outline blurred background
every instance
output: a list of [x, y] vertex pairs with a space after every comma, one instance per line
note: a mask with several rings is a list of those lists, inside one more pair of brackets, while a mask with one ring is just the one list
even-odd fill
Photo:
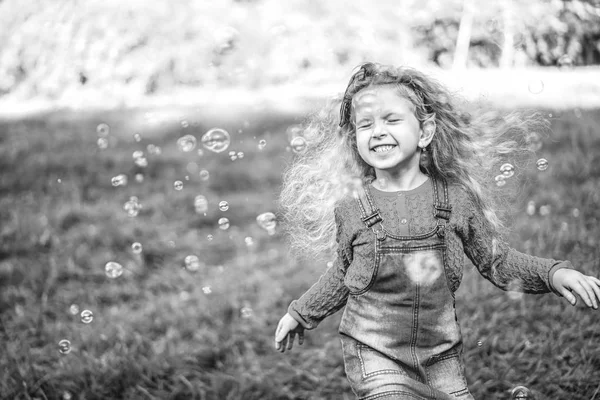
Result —
[[[550, 121], [550, 131], [539, 135], [536, 158], [528, 165], [516, 166], [515, 177], [504, 180], [506, 189], [514, 191], [511, 244], [519, 250], [547, 258], [568, 259], [583, 273], [600, 277], [600, 1], [539, 1], [509, 0], [478, 3], [473, 0], [368, 1], [260, 0], [232, 1], [0, 0], [0, 399], [353, 399], [345, 377], [337, 328], [341, 312], [308, 333], [305, 345], [283, 355], [274, 350], [273, 333], [289, 302], [303, 293], [327, 267], [325, 261], [290, 257], [277, 203], [282, 171], [305, 146], [291, 144], [305, 118], [343, 90], [355, 66], [364, 61], [418, 67], [447, 85], [466, 109], [498, 112], [538, 110]], [[501, 291], [486, 281], [468, 264], [457, 297], [457, 311], [463, 334], [466, 377], [476, 399], [516, 399], [517, 387], [525, 387], [530, 399], [600, 399], [600, 314], [579, 304], [575, 308], [551, 294], [537, 296]]]

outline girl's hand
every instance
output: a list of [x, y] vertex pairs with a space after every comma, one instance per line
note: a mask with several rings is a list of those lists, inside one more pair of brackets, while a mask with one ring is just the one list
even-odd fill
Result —
[[571, 293], [574, 292], [591, 308], [598, 309], [598, 302], [600, 302], [600, 280], [594, 277], [584, 275], [577, 271], [565, 268], [561, 268], [556, 271], [553, 276], [553, 284], [556, 290], [560, 293], [574, 306], [576, 305], [577, 301], [576, 297]]
[[292, 349], [295, 336], [298, 335], [298, 341], [299, 345], [302, 345], [304, 340], [304, 328], [287, 312], [280, 320], [276, 331], [275, 342], [276, 349], [283, 353], [285, 350], [287, 344], [287, 349], [291, 350]]

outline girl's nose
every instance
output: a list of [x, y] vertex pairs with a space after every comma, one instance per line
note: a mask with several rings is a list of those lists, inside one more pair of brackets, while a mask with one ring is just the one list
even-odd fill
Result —
[[377, 138], [379, 138], [384, 136], [388, 133], [387, 132], [385, 128], [382, 124], [375, 124], [374, 128], [373, 129], [372, 137]]

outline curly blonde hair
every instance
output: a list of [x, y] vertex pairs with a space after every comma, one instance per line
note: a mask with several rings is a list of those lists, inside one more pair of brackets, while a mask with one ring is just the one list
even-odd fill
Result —
[[504, 220], [508, 195], [505, 189], [496, 183], [502, 173], [499, 168], [503, 163], [511, 163], [516, 174], [528, 162], [530, 154], [540, 139], [539, 134], [545, 132], [549, 122], [538, 113], [527, 115], [515, 112], [501, 116], [497, 113], [480, 111], [474, 119], [457, 102], [454, 95], [433, 79], [412, 68], [386, 66], [365, 62], [353, 75], [344, 94], [331, 100], [324, 109], [308, 117], [299, 135], [306, 140], [306, 149], [296, 157], [284, 172], [282, 189], [279, 200], [292, 252], [298, 255], [322, 257], [330, 257], [336, 248], [336, 226], [333, 212], [337, 203], [352, 192], [354, 185], [371, 182], [375, 177], [374, 169], [359, 156], [356, 143], [356, 132], [352, 112], [352, 100], [355, 94], [368, 87], [393, 84], [399, 95], [413, 103], [415, 116], [422, 126], [425, 121], [434, 120], [436, 127], [434, 138], [420, 158], [420, 168], [425, 174], [445, 179], [448, 183], [460, 185], [470, 194], [492, 227], [500, 234], [505, 230]]

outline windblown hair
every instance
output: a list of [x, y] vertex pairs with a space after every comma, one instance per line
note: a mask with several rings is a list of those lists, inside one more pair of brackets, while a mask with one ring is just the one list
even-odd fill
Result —
[[393, 85], [401, 96], [409, 100], [414, 107], [415, 116], [422, 126], [425, 121], [435, 121], [436, 130], [432, 141], [421, 155], [420, 168], [425, 173], [461, 186], [469, 193], [492, 227], [501, 235], [505, 230], [504, 220], [508, 198], [505, 188], [496, 183], [504, 178], [499, 167], [504, 163], [513, 164], [517, 176], [521, 167], [525, 166], [540, 139], [539, 135], [547, 130], [548, 122], [538, 114], [524, 115], [514, 112], [502, 116], [493, 112], [481, 112], [473, 119], [441, 84], [412, 68], [384, 66], [366, 62], [354, 73], [343, 96], [332, 99], [324, 109], [308, 118], [300, 134], [307, 143], [306, 150], [298, 155], [284, 173], [282, 191], [279, 199], [291, 248], [296, 255], [329, 257], [336, 248], [336, 226], [333, 212], [337, 203], [352, 192], [355, 185], [370, 183], [375, 177], [374, 169], [363, 161], [357, 150], [352, 101], [354, 95], [365, 88], [383, 85]]

